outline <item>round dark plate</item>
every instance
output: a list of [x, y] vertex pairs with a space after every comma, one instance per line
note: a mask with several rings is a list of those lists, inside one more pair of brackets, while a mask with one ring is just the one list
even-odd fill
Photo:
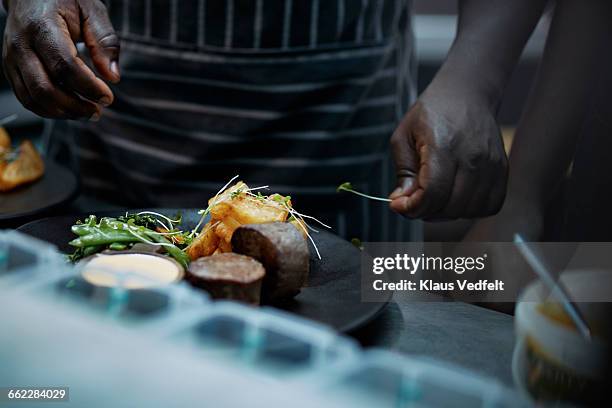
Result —
[[75, 195], [78, 189], [78, 184], [76, 176], [67, 169], [53, 162], [45, 162], [45, 173], [42, 178], [31, 184], [20, 187], [12, 191], [5, 193], [0, 193], [0, 221], [12, 221], [32, 216], [52, 209], [71, 200]]
[[[331, 233], [322, 231], [313, 236], [321, 255], [321, 261], [317, 257], [315, 251], [311, 248], [311, 265], [309, 283], [292, 301], [274, 306], [278, 308], [328, 325], [342, 332], [352, 331], [362, 326], [371, 320], [383, 309], [387, 302], [361, 302], [360, 251], [350, 243]], [[76, 220], [85, 216], [57, 216], [34, 221], [19, 227], [19, 231], [56, 245], [60, 251], [68, 253], [72, 250], [67, 243], [75, 237], [69, 229]], [[199, 219], [198, 210], [153, 209], [151, 210], [171, 217], [180, 212], [183, 216], [183, 228], [193, 228]], [[97, 213], [97, 216], [119, 216], [118, 212]], [[143, 210], [129, 210], [134, 212]]]

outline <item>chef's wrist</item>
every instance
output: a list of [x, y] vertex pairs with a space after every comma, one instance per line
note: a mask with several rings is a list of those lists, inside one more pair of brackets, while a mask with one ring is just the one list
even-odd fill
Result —
[[490, 61], [487, 63], [479, 61], [475, 58], [467, 57], [463, 51], [454, 49], [449, 54], [445, 62], [436, 76], [436, 80], [438, 80], [445, 86], [456, 88], [463, 94], [463, 99], [484, 104], [492, 111], [496, 111], [502, 99], [505, 85], [504, 75], [499, 73], [497, 69]]
[[482, 115], [490, 114], [495, 117], [498, 104], [498, 101], [494, 93], [483, 87], [475, 81], [472, 81], [466, 73], [455, 70], [442, 68], [420, 97], [421, 100], [436, 100], [451, 111], [461, 112], [461, 109], [457, 110], [452, 107], [452, 105], [460, 105], [471, 112], [478, 112]]

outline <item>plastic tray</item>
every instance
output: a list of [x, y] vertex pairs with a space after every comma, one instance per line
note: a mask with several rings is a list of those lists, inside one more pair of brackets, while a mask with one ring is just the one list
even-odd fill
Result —
[[516, 407], [530, 406], [528, 402], [500, 383], [459, 367], [429, 359], [406, 356], [383, 350], [372, 349], [362, 353], [357, 359], [347, 360], [345, 364], [330, 370], [313, 373], [315, 389], [342, 403], [347, 403], [360, 407], [376, 406], [381, 407]]
[[[4, 355], [6, 367], [12, 367], [25, 378], [36, 380], [41, 360], [49, 363], [44, 368], [51, 377], [54, 361], [71, 361], [60, 370], [70, 381], [79, 382], [73, 352], [87, 357], [88, 350], [96, 350], [95, 360], [89, 362], [81, 385], [86, 387], [86, 381], [96, 381], [98, 371], [111, 370], [108, 359], [118, 359], [131, 373], [152, 366], [148, 359], [161, 360], [175, 353], [183, 362], [182, 373], [231, 371], [242, 384], [255, 384], [263, 378], [266, 384], [275, 383], [281, 388], [290, 385], [311, 395], [324, 400], [332, 406], [369, 407], [514, 407], [528, 405], [523, 399], [500, 384], [463, 369], [434, 361], [402, 356], [382, 350], [364, 351], [350, 338], [338, 335], [330, 328], [272, 308], [259, 308], [228, 301], [211, 302], [206, 293], [183, 282], [150, 289], [129, 290], [93, 286], [81, 278], [78, 268], [74, 268], [51, 246], [16, 232], [0, 232], [0, 303], [5, 302], [4, 326], [17, 333], [0, 334], [0, 347], [25, 348], [34, 351], [30, 359], [10, 353]], [[141, 376], [132, 374], [121, 377], [125, 387], [139, 387], [144, 391], [160, 377], [143, 372]], [[230, 401], [221, 393], [208, 395], [207, 403]], [[141, 341], [147, 344], [146, 353], [139, 349], [137, 358], [128, 351]], [[245, 393], [244, 397], [229, 395], [250, 406], [256, 395]], [[46, 346], [53, 350], [53, 355], [45, 354]], [[41, 322], [22, 321], [34, 317]], [[17, 340], [22, 331], [23, 343]], [[132, 397], [137, 400], [140, 396], [132, 392]], [[62, 343], [69, 338], [69, 347]], [[91, 339], [99, 341], [94, 347]]]
[[[59, 276], [72, 270], [66, 263], [65, 257], [58, 252], [54, 246], [15, 231], [0, 231], [0, 287], [4, 286], [19, 285], [24, 288], [29, 283], [50, 276]], [[35, 279], [33, 275], [37, 275]]]
[[247, 367], [256, 371], [260, 371], [287, 379], [289, 375], [299, 375], [318, 368], [331, 366], [355, 355], [359, 349], [356, 342], [346, 337], [339, 336], [328, 327], [270, 308], [256, 308], [231, 302], [217, 301], [207, 310], [196, 316], [191, 316], [164, 329], [169, 339], [192, 349], [195, 353], [222, 358]]

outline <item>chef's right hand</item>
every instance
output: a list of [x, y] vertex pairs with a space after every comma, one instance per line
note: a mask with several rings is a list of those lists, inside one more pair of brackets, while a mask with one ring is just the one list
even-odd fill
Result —
[[[26, 108], [43, 117], [70, 119], [98, 119], [103, 106], [109, 106], [113, 101], [113, 93], [104, 80], [115, 83], [120, 79], [118, 64], [119, 52], [119, 41], [110, 21], [105, 5], [99, 0], [3, 0], [8, 13], [2, 57], [4, 73], [19, 100]], [[86, 44], [98, 77], [79, 56], [75, 44], [82, 41]]]
[[433, 81], [405, 116], [390, 140], [397, 173], [398, 187], [390, 196], [392, 200], [390, 206], [394, 211], [411, 218], [422, 218], [427, 220], [483, 217], [497, 213], [501, 207], [505, 197], [507, 177], [507, 161], [500, 130], [495, 117], [495, 109], [482, 92], [477, 92], [459, 81], [445, 82]]

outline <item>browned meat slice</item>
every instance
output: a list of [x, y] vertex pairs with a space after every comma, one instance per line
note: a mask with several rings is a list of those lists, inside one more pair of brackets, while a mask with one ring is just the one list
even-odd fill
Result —
[[309, 251], [307, 243], [296, 227], [289, 223], [283, 222], [244, 225], [234, 231], [231, 243], [234, 252], [250, 256], [261, 262], [265, 268], [266, 272], [262, 288], [262, 301], [267, 302], [289, 298], [298, 294], [307, 281], [309, 270]]
[[262, 281], [265, 274], [265, 270], [261, 263], [250, 257], [233, 253], [223, 253], [201, 258], [191, 262], [187, 274], [187, 280], [193, 285], [207, 290], [213, 299], [230, 299], [242, 301], [253, 304], [259, 304]]

